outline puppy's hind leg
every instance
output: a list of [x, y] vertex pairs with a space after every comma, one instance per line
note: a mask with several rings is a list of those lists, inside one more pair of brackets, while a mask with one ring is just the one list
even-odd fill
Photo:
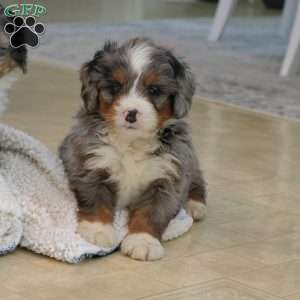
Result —
[[190, 197], [189, 198], [186, 205], [187, 212], [191, 215], [194, 220], [195, 221], [199, 221], [203, 219], [206, 215], [207, 210], [206, 201], [206, 185], [203, 179], [201, 171], [197, 171], [193, 178], [193, 180], [191, 184], [188, 197]]

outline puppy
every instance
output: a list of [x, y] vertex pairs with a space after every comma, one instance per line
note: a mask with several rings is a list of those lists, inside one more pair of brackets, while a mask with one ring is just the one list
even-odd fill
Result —
[[[13, 48], [10, 44], [8, 35], [4, 31], [5, 24], [9, 22], [12, 22], [13, 18], [10, 18], [4, 15], [4, 8], [0, 4], [0, 77], [2, 77], [10, 72], [16, 68], [20, 68], [24, 72], [26, 72], [27, 58], [27, 50], [25, 46], [22, 46], [18, 48]], [[19, 35], [20, 40], [22, 40], [26, 37]]]
[[[9, 37], [4, 31], [4, 27], [7, 23], [13, 20], [4, 15], [4, 9], [0, 4], [0, 115], [5, 109], [6, 103], [9, 102], [8, 96], [8, 92], [11, 87], [18, 77], [19, 70], [21, 69], [24, 73], [26, 72], [27, 58], [27, 50], [25, 46], [22, 46], [18, 48], [12, 48], [9, 42]], [[23, 36], [19, 36], [19, 38], [23, 39]]]
[[187, 124], [183, 118], [188, 114], [194, 91], [194, 80], [189, 68], [182, 60], [177, 58], [168, 50], [155, 44], [151, 40], [144, 38], [135, 38], [120, 46], [115, 42], [107, 42], [102, 50], [97, 52], [92, 60], [84, 64], [81, 70], [82, 89], [81, 93], [84, 104], [77, 116], [77, 123], [63, 142], [59, 152], [69, 179], [70, 186], [78, 201], [79, 211], [79, 232], [89, 242], [109, 247], [115, 242], [116, 236], [112, 226], [114, 210], [118, 208], [127, 208], [129, 212], [128, 234], [121, 244], [121, 252], [137, 260], [156, 260], [163, 256], [164, 250], [160, 242], [161, 237], [169, 222], [184, 205], [196, 222], [204, 216], [206, 192], [204, 182], [193, 147]]

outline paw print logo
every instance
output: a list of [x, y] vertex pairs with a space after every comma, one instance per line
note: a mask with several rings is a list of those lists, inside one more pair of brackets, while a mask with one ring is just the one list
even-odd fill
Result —
[[11, 23], [7, 23], [4, 28], [4, 30], [10, 37], [10, 43], [13, 48], [17, 48], [23, 45], [29, 46], [33, 48], [39, 46], [39, 38], [45, 31], [45, 26], [41, 23], [36, 23], [34, 16], [29, 16], [24, 19], [24, 18], [20, 16], [16, 16]]

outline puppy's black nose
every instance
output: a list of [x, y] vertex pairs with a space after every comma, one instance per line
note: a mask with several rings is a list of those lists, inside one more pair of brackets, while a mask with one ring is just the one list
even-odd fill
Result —
[[131, 110], [129, 110], [126, 117], [125, 118], [126, 121], [130, 123], [135, 123], [137, 120], [136, 116], [137, 116], [138, 111], [135, 109]]

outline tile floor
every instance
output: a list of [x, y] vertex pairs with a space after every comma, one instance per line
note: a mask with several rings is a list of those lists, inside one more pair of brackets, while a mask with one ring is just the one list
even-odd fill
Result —
[[[0, 300], [59, 299], [102, 299], [106, 300], [153, 299], [173, 300], [177, 299], [202, 300], [273, 300], [277, 299], [300, 300], [300, 162], [298, 158], [300, 154], [300, 123], [283, 120], [218, 104], [209, 103], [195, 96], [195, 103], [191, 116], [194, 140], [209, 186], [209, 212], [206, 220], [194, 226], [190, 232], [177, 240], [166, 243], [166, 257], [160, 261], [148, 263], [134, 261], [116, 253], [105, 258], [89, 260], [78, 265], [63, 264], [21, 249], [12, 254], [0, 258]], [[76, 72], [35, 63], [29, 68], [29, 74], [19, 79], [10, 95], [12, 101], [6, 114], [1, 117], [1, 121], [27, 131], [44, 142], [54, 150], [72, 123], [72, 118], [78, 106], [80, 86]]]

